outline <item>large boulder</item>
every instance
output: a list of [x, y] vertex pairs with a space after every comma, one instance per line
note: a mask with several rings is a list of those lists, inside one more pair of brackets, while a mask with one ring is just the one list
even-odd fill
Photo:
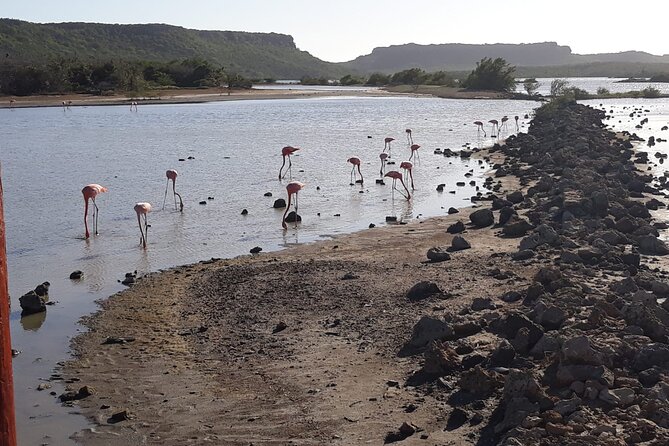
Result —
[[449, 324], [443, 320], [428, 316], [423, 316], [414, 326], [410, 340], [407, 343], [405, 347], [416, 349], [424, 347], [431, 341], [450, 338], [454, 336], [454, 331], [450, 324]]
[[427, 281], [421, 281], [412, 286], [407, 293], [407, 298], [413, 302], [425, 299], [435, 294], [441, 293], [440, 289], [436, 283]]
[[475, 227], [480, 228], [486, 227], [494, 224], [494, 217], [493, 213], [491, 209], [480, 209], [470, 214], [470, 219], [472, 223]]

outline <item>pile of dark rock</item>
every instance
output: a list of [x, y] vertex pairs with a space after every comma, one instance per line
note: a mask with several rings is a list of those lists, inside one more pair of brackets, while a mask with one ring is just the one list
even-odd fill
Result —
[[[499, 232], [500, 237], [519, 237], [518, 252], [508, 253], [509, 262], [537, 270], [529, 284], [508, 293], [498, 303], [488, 298], [479, 298], [465, 311], [420, 319], [404, 349], [424, 354], [423, 375], [428, 376], [428, 391], [439, 394], [450, 404], [459, 424], [480, 425], [478, 445], [669, 445], [669, 300], [669, 281], [666, 273], [652, 265], [658, 257], [669, 253], [649, 210], [664, 206], [664, 184], [638, 167], [643, 155], [636, 154], [630, 142], [603, 128], [604, 113], [582, 105], [570, 104], [547, 111], [539, 110], [527, 134], [509, 137], [505, 145], [490, 149], [504, 154], [503, 173], [518, 177], [525, 190], [492, 199], [490, 212], [479, 211], [472, 223], [475, 227], [489, 226], [493, 209], [506, 212], [515, 229]], [[484, 347], [467, 339], [483, 332], [491, 341]]]
[[46, 306], [49, 302], [49, 292], [50, 282], [44, 282], [37, 286], [34, 290], [30, 291], [19, 298], [19, 302], [22, 309], [22, 316], [46, 311]]

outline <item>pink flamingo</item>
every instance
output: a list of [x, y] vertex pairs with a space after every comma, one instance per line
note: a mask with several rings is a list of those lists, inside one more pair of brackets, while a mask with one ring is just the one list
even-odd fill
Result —
[[12, 109], [15, 103], [15, 100], [14, 99], [10, 99], [9, 102], [10, 109], [11, 107]]
[[411, 180], [412, 191], [413, 190], [415, 190], [413, 178], [412, 173], [413, 164], [411, 162], [405, 161], [400, 164], [400, 168], [405, 170], [405, 176], [407, 172], [409, 176]]
[[390, 137], [386, 137], [384, 140], [384, 147], [383, 152], [385, 152], [387, 148], [388, 152], [388, 156], [390, 156], [391, 150], [391, 142], [395, 140], [394, 138]]
[[406, 191], [406, 200], [410, 200], [411, 197], [408, 189], [405, 184], [403, 180], [403, 176], [400, 172], [396, 171], [389, 171], [383, 176], [385, 177], [389, 177], [393, 179], [393, 185], [392, 189], [393, 193], [393, 200], [394, 198], [394, 191], [396, 188], [400, 193], [404, 194], [398, 189], [397, 189], [396, 184], [397, 180], [399, 179]]
[[[346, 161], [352, 164], [353, 166], [351, 173], [351, 186], [355, 183], [363, 184], [364, 183], [364, 179], [360, 169], [361, 161], [358, 157], [351, 157]], [[357, 181], [357, 176], [355, 182], [353, 181], [355, 174], [355, 170], [356, 166], [361, 177], [361, 179]]]
[[408, 128], [405, 130], [407, 137], [408, 145], [412, 145], [413, 143], [412, 134], [412, 130]]
[[517, 115], [515, 116], [514, 116], [516, 128], [516, 132], [520, 131], [519, 130], [519, 126], [518, 122], [519, 120], [519, 116]]
[[94, 231], [97, 236], [98, 232], [98, 216], [99, 210], [96, 204], [95, 199], [99, 193], [103, 193], [108, 191], [108, 189], [98, 184], [89, 184], [82, 189], [82, 193], [85, 201], [85, 211], [84, 215], [85, 227], [85, 236], [87, 240], [90, 237], [87, 220], [88, 209], [89, 203], [88, 205], [89, 198], [92, 202], [95, 210], [94, 213]]
[[175, 210], [177, 207], [176, 198], [179, 197], [180, 207], [180, 212], [183, 212], [183, 203], [181, 195], [175, 191], [175, 187], [176, 179], [178, 175], [177, 171], [173, 169], [170, 169], [166, 171], [167, 182], [166, 186], [163, 207], [164, 211], [168, 189], [169, 183], [171, 179], [173, 183], [173, 194], [175, 203]]
[[411, 152], [411, 154], [409, 158], [411, 160], [414, 156], [415, 154], [416, 158], [417, 162], [419, 158], [418, 151], [418, 150], [421, 146], [417, 144], [413, 144], [410, 146]]
[[484, 129], [483, 124], [481, 121], [474, 121], [474, 123], [477, 127], [477, 134], [480, 135], [480, 131], [483, 131], [484, 135], [484, 137], [487, 137], [487, 135]]
[[496, 137], [495, 132], [495, 131], [496, 126], [499, 133], [499, 125], [498, 121], [493, 119], [488, 121], [492, 126], [491, 137]]
[[381, 161], [380, 176], [383, 176], [385, 172], [386, 161], [387, 161], [389, 155], [385, 153], [378, 154]]
[[[287, 146], [282, 149], [282, 154], [283, 162], [279, 174], [279, 180], [284, 179], [289, 170], [291, 173], [292, 178], [292, 162], [290, 158], [292, 154], [300, 149], [296, 147]], [[285, 165], [286, 157], [288, 158], [289, 164], [288, 168], [282, 177], [281, 173]]]
[[288, 202], [282, 220], [282, 226], [284, 230], [287, 229], [286, 220], [286, 215], [287, 215], [291, 205], [291, 199], [292, 195], [295, 195], [295, 228], [297, 228], [297, 223], [299, 218], [298, 211], [298, 193], [303, 187], [304, 189], [305, 184], [300, 182], [295, 181], [287, 184], [286, 188], [288, 195]]
[[[140, 242], [143, 246], [143, 248], [146, 248], [148, 236], [148, 226], [147, 215], [151, 210], [152, 207], [150, 203], [144, 202], [140, 202], [135, 204], [134, 209], [137, 215], [137, 217], [141, 235]], [[144, 229], [142, 229], [142, 223], [141, 218], [142, 214], [144, 217]]]
[[507, 122], [509, 118], [506, 115], [501, 118], [501, 127], [505, 129], [506, 130], [508, 130]]

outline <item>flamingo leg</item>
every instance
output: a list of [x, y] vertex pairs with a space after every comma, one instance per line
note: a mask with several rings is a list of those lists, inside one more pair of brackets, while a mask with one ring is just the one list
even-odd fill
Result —
[[147, 214], [144, 214], [145, 230], [144, 243], [144, 247], [145, 249], [148, 241], [148, 227], [149, 227], [148, 223], [148, 219]]
[[85, 237], [87, 240], [90, 236], [88, 228], [87, 213], [88, 215], [88, 199], [86, 199], [85, 202], [84, 220], [85, 224]]
[[142, 244], [145, 246], [144, 232], [143, 231], [142, 226], [140, 213], [138, 211], [137, 216], [137, 218], [141, 236], [140, 239], [140, 244]]
[[175, 192], [175, 194], [179, 199], [179, 211], [182, 212], [183, 212], [183, 207], [184, 207], [181, 195], [180, 194]]
[[350, 182], [352, 186], [354, 183], [355, 167], [354, 165], [350, 174]]
[[[162, 209], [164, 210], [166, 201], [166, 199], [168, 191], [169, 181], [169, 177], [167, 180], [165, 192], [164, 197], [164, 201]], [[131, 109], [132, 111], [132, 107], [131, 105]]]
[[360, 169], [360, 165], [358, 163], [357, 169], [358, 167], [358, 173], [360, 174], [361, 178], [361, 186], [364, 182], [364, 179]]
[[285, 161], [286, 157], [285, 156], [281, 157], [283, 158], [282, 166], [281, 166], [279, 174], [279, 179], [280, 181], [283, 177], [282, 176], [283, 167], [285, 166]]
[[175, 180], [173, 180], [173, 196], [174, 200], [175, 210], [177, 209], [177, 198], [176, 198], [178, 194], [176, 193], [175, 186]]
[[[292, 179], [292, 162], [291, 157], [292, 156], [288, 155], [289, 167], [288, 165], [289, 178]], [[285, 178], [285, 175], [284, 176]]]
[[295, 229], [297, 229], [298, 219], [298, 193], [295, 193]]
[[413, 179], [412, 172], [410, 169], [408, 172], [411, 180], [411, 184], [412, 190], [415, 190]]
[[95, 199], [94, 197], [92, 200], [94, 207], [95, 210], [94, 215], [95, 235], [98, 235], [98, 219], [99, 209], [96, 204]]

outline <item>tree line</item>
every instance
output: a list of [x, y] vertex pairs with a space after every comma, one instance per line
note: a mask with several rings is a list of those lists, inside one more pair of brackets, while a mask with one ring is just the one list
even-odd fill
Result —
[[0, 90], [3, 94], [21, 96], [41, 94], [70, 92], [103, 95], [119, 91], [128, 91], [137, 92], [152, 88], [189, 87], [210, 87], [251, 88], [252, 81], [202, 59], [185, 59], [165, 63], [117, 61], [85, 62], [74, 59], [60, 59], [44, 64], [23, 65], [19, 64], [0, 64]]

